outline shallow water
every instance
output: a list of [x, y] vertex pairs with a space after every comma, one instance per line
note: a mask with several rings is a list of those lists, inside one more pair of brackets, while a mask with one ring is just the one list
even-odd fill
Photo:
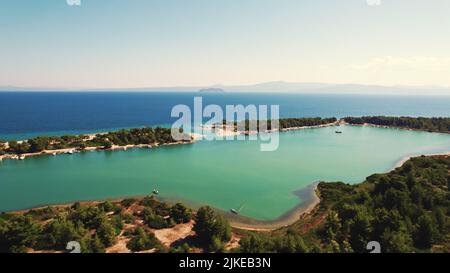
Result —
[[186, 200], [199, 204], [207, 204], [225, 210], [239, 207], [244, 204], [240, 214], [261, 220], [274, 220], [302, 202], [293, 192], [319, 180], [357, 183], [362, 181], [370, 174], [389, 171], [397, 162], [406, 156], [450, 151], [450, 135], [402, 130], [355, 126], [340, 126], [341, 134], [335, 134], [336, 127], [303, 130], [280, 133], [280, 148], [274, 152], [260, 152], [260, 143], [256, 141], [201, 141], [191, 145], [170, 146], [151, 149], [133, 149], [126, 151], [97, 151], [69, 155], [34, 157], [22, 161], [4, 160], [0, 165], [0, 211], [14, 210], [47, 204], [64, 203], [80, 200], [92, 200], [149, 194], [155, 187], [159, 189], [161, 197], [177, 200]]

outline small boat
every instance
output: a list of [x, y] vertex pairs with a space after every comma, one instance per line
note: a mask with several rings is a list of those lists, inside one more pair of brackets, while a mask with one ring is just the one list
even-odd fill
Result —
[[335, 131], [336, 134], [342, 134], [342, 131]]
[[153, 189], [153, 194], [158, 195], [159, 193], [160, 192], [156, 189]]
[[232, 213], [238, 215], [239, 213], [245, 205], [246, 203], [247, 202], [243, 202], [241, 206], [237, 209], [232, 209], [234, 208], [230, 209], [231, 214]]
[[25, 158], [24, 154], [23, 156], [22, 154], [19, 158], [19, 160], [24, 160]]
[[56, 156], [58, 154], [55, 152], [51, 154], [54, 156]]
[[238, 211], [234, 209], [230, 209], [230, 211], [234, 214], [238, 215], [240, 213]]
[[71, 151], [68, 151], [65, 153], [69, 154], [73, 154], [74, 153], [73, 150], [69, 150]]

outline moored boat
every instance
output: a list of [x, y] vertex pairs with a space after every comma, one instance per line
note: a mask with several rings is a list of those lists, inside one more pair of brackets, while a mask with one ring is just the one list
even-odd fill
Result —
[[230, 209], [230, 210], [232, 213], [237, 215], [238, 214], [240, 213], [235, 209]]

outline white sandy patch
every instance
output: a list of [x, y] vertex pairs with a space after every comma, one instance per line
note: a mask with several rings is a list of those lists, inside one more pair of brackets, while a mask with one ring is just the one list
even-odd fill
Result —
[[191, 136], [194, 141], [203, 139], [204, 137], [204, 135], [197, 133], [191, 133]]
[[235, 136], [240, 135], [240, 132], [236, 132], [233, 130], [228, 130], [218, 129], [216, 133], [216, 136], [220, 137]]
[[183, 239], [190, 235], [192, 235], [195, 233], [192, 231], [193, 225], [193, 221], [190, 222], [185, 224], [179, 224], [171, 228], [155, 230], [151, 230], [154, 232], [156, 238], [162, 242], [166, 247], [168, 247], [175, 242], [181, 239]]
[[126, 247], [127, 243], [132, 239], [123, 236], [119, 236], [117, 239], [116, 244], [106, 249], [106, 253], [131, 253], [131, 251]]

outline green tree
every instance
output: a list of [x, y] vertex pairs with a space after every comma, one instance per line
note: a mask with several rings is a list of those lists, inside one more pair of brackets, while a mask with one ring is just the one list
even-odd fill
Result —
[[136, 199], [132, 198], [129, 198], [122, 200], [121, 203], [122, 206], [127, 208], [128, 207], [129, 207], [136, 202]]
[[416, 242], [416, 246], [420, 248], [430, 248], [436, 234], [436, 227], [431, 218], [431, 217], [426, 214], [424, 214], [418, 218], [418, 227], [416, 237], [415, 236]]
[[124, 226], [124, 222], [122, 216], [120, 215], [116, 215], [111, 218], [111, 223], [115, 229], [116, 235], [119, 235], [121, 232]]
[[105, 212], [112, 212], [116, 210], [118, 206], [109, 201], [106, 201], [102, 203], [97, 206]]
[[344, 240], [341, 245], [341, 247], [340, 252], [343, 253], [353, 253], [354, 251], [350, 244], [347, 240]]
[[92, 229], [96, 229], [106, 220], [106, 216], [105, 212], [101, 209], [95, 206], [82, 206], [78, 204], [80, 203], [75, 203], [72, 207], [72, 209], [67, 217], [70, 220], [76, 223], [78, 222], [82, 223], [87, 228]]
[[44, 150], [48, 147], [49, 142], [47, 138], [40, 137], [36, 137], [38, 138], [31, 139], [27, 141], [30, 147], [29, 148], [29, 152], [34, 152], [32, 153], [39, 152], [40, 152]]
[[31, 217], [20, 215], [15, 215], [7, 221], [0, 221], [0, 252], [25, 252], [27, 248], [33, 248], [37, 243], [39, 236], [42, 231], [41, 226], [37, 223], [33, 221]]
[[266, 236], [265, 236], [261, 234], [251, 234], [251, 235], [243, 238], [239, 241], [240, 247], [240, 251], [244, 253], [263, 253], [274, 252], [274, 248], [272, 240]]
[[75, 225], [72, 221], [68, 220], [64, 215], [60, 215], [53, 221], [44, 228], [44, 236], [43, 247], [47, 249], [55, 249], [60, 250], [65, 248], [68, 242], [73, 241], [80, 241], [87, 232], [88, 231], [79, 225]]
[[171, 253], [189, 253], [191, 252], [191, 248], [188, 243], [183, 243], [181, 246], [173, 248], [170, 248], [169, 251]]
[[10, 141], [9, 144], [9, 151], [16, 154], [23, 154], [29, 152], [30, 146], [26, 141], [19, 143], [16, 141]]
[[298, 235], [285, 235], [287, 236], [277, 237], [274, 244], [276, 252], [283, 253], [306, 253], [308, 252], [308, 248], [305, 244], [302, 238]]
[[380, 242], [383, 248], [382, 250], [383, 252], [392, 253], [406, 253], [411, 251], [412, 241], [411, 236], [405, 231], [398, 231], [396, 232], [389, 229], [386, 229], [382, 235], [381, 238], [381, 242]]
[[170, 210], [170, 217], [177, 223], [188, 223], [192, 218], [192, 213], [190, 210], [180, 203], [176, 203]]
[[217, 244], [217, 240], [223, 243], [228, 242], [231, 238], [231, 228], [227, 220], [222, 216], [215, 212], [210, 206], [205, 206], [200, 208], [197, 212], [196, 219], [193, 229], [196, 233], [199, 242], [203, 244], [207, 247], [213, 246], [213, 243]]
[[101, 239], [96, 235], [95, 235], [90, 239], [89, 243], [89, 247], [91, 252], [94, 253], [103, 253], [105, 252], [105, 248], [104, 244], [103, 244]]
[[161, 216], [156, 214], [151, 208], [147, 207], [142, 211], [141, 215], [144, 222], [147, 225], [151, 228], [157, 229], [161, 229], [170, 227], [174, 225], [170, 220], [171, 219], [165, 219]]
[[362, 252], [364, 251], [371, 234], [372, 228], [370, 221], [370, 217], [367, 213], [363, 211], [359, 211], [355, 218], [350, 221], [350, 239], [349, 241], [353, 249], [358, 252]]
[[134, 252], [135, 252], [152, 249], [153, 248], [157, 248], [161, 247], [161, 243], [159, 241], [154, 235], [153, 233], [149, 233], [144, 230], [143, 228], [139, 227], [138, 226], [133, 233], [133, 237], [132, 238], [127, 244], [127, 248]]
[[96, 230], [96, 234], [102, 243], [105, 247], [108, 247], [113, 245], [116, 239], [116, 231], [113, 225], [108, 221], [104, 221]]
[[438, 230], [441, 235], [444, 235], [446, 231], [447, 222], [446, 220], [447, 218], [442, 208], [435, 208], [433, 211], [433, 215], [437, 225]]
[[102, 145], [103, 149], [111, 149], [112, 147], [112, 143], [110, 141], [106, 140], [102, 142]]
[[336, 235], [340, 230], [342, 225], [339, 217], [337, 213], [333, 211], [331, 211], [328, 215], [325, 222], [324, 227], [325, 233], [328, 240], [330, 241], [335, 239]]

